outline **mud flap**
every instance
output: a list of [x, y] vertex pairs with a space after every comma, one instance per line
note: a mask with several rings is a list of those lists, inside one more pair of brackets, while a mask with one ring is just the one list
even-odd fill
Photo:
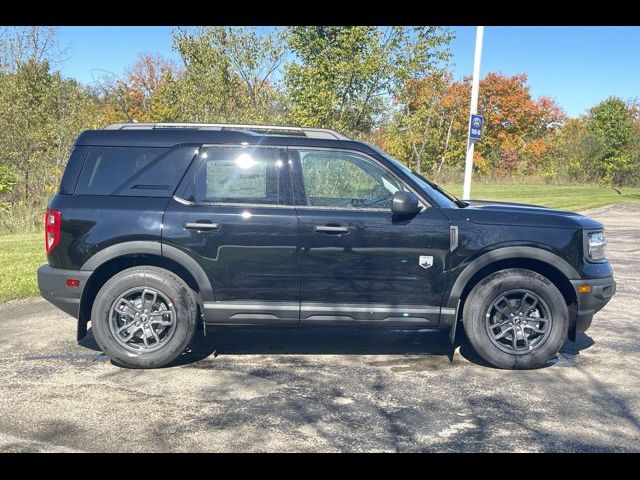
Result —
[[453, 362], [454, 354], [457, 347], [456, 340], [456, 336], [459, 314], [460, 302], [460, 298], [457, 303], [453, 322], [450, 328], [449, 333], [450, 348], [448, 356], [450, 362]]
[[568, 338], [571, 342], [575, 343], [577, 334], [576, 326], [575, 325], [571, 327], [570, 327], [568, 331]]
[[577, 319], [578, 309], [576, 303], [569, 305], [568, 310], [569, 314], [570, 324], [568, 330], [568, 334], [567, 336], [568, 340], [575, 343], [577, 334]]

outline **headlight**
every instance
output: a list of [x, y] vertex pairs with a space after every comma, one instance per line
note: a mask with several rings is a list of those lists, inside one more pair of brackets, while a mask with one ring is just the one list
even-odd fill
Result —
[[605, 249], [607, 242], [604, 232], [599, 232], [588, 233], [588, 239], [587, 252], [589, 260], [596, 261], [600, 261], [605, 259]]

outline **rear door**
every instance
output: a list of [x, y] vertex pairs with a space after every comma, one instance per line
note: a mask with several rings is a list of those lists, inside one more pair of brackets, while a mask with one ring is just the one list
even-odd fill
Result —
[[325, 149], [291, 149], [290, 155], [301, 238], [301, 323], [415, 324], [433, 326], [439, 323], [441, 301], [446, 284], [445, 265], [449, 247], [449, 222], [439, 208], [428, 206], [420, 213], [409, 215], [394, 214], [391, 210], [391, 201], [395, 191], [409, 189], [398, 177], [377, 160], [357, 152]]
[[214, 298], [205, 299], [205, 320], [212, 323], [234, 323], [249, 324], [272, 323], [286, 324], [299, 322], [299, 285], [298, 222], [293, 205], [286, 153], [286, 149], [277, 147], [225, 146], [202, 146], [198, 160], [183, 182], [186, 187], [179, 189], [180, 197], [171, 201], [165, 213], [163, 241], [188, 253], [205, 271], [213, 288]]

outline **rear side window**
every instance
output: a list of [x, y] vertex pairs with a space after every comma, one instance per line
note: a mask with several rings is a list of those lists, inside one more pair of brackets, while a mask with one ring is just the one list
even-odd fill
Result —
[[274, 148], [230, 147], [211, 147], [203, 155], [203, 160], [199, 170], [196, 174], [196, 200], [206, 202], [237, 204], [259, 204], [274, 205], [290, 203], [287, 191], [287, 170], [284, 162], [285, 150]]
[[75, 194], [82, 195], [148, 196], [155, 197], [170, 197], [195, 154], [196, 146], [191, 145], [172, 148], [124, 147], [91, 147], [88, 153], [75, 190]]

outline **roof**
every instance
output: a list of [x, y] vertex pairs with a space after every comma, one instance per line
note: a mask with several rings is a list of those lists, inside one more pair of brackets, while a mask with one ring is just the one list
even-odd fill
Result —
[[220, 124], [115, 124], [101, 130], [86, 130], [79, 135], [75, 145], [96, 146], [171, 147], [181, 144], [236, 144], [326, 147], [352, 149], [371, 154], [373, 150], [366, 144], [353, 140], [332, 130], [324, 129], [309, 129], [297, 127], [247, 126]]
[[128, 123], [118, 123], [109, 125], [104, 129], [111, 130], [157, 130], [171, 128], [179, 128], [201, 130], [211, 130], [215, 131], [228, 130], [246, 131], [258, 133], [264, 135], [271, 135], [298, 136], [310, 138], [326, 139], [349, 140], [348, 137], [334, 130], [325, 128], [313, 128], [290, 126], [258, 125], [242, 124], [223, 124], [201, 123], [147, 123], [132, 122]]

